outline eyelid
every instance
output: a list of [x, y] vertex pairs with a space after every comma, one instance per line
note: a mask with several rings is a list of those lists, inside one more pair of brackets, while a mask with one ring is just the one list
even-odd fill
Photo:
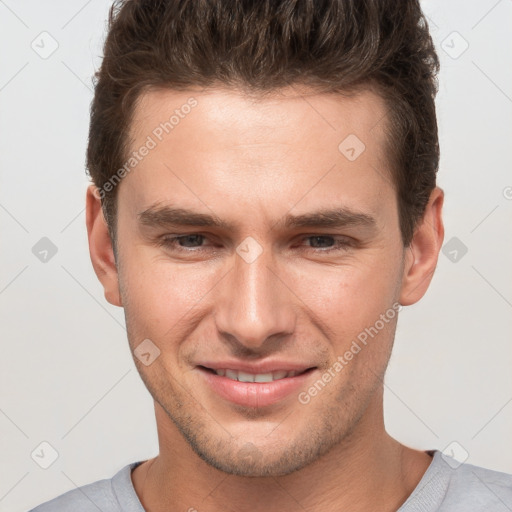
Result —
[[352, 238], [345, 235], [340, 235], [324, 233], [312, 233], [314, 234], [301, 235], [300, 239], [301, 241], [312, 238], [322, 238], [322, 237], [334, 239], [334, 245], [330, 247], [321, 248], [317, 248], [309, 246], [310, 248], [319, 252], [328, 252], [338, 250], [343, 250], [356, 244], [356, 240]]
[[[309, 249], [317, 253], [328, 253], [338, 251], [343, 251], [355, 246], [357, 241], [352, 238], [345, 235], [341, 235], [324, 233], [311, 233], [309, 234], [301, 234], [298, 238], [300, 242], [314, 238], [332, 238], [334, 241], [334, 245], [326, 247], [301, 246], [300, 248], [305, 250]], [[175, 250], [178, 252], [198, 253], [209, 249], [211, 245], [206, 246], [202, 245], [195, 247], [184, 247], [179, 245], [179, 240], [191, 236], [198, 236], [203, 237], [204, 241], [208, 241], [212, 242], [212, 236], [203, 232], [190, 232], [179, 234], [167, 234], [160, 237], [158, 241], [159, 245]]]
[[[167, 234], [159, 237], [158, 243], [162, 245], [171, 244], [175, 245], [181, 239], [191, 236], [198, 236], [202, 237], [206, 240], [211, 240], [211, 238], [206, 234], [199, 232], [189, 232], [191, 233], [175, 234]], [[196, 250], [196, 251], [202, 248], [202, 245], [196, 248], [192, 248], [180, 247], [178, 244], [177, 246], [184, 250], [190, 250], [188, 251]]]

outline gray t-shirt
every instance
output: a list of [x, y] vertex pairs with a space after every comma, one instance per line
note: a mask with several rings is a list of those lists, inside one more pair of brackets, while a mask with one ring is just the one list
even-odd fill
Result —
[[[413, 492], [397, 512], [512, 512], [512, 475], [494, 471], [468, 464], [459, 465], [454, 459], [436, 450], [430, 450], [429, 454], [433, 455], [433, 460]], [[124, 467], [112, 478], [99, 481], [70, 491], [35, 508], [31, 512], [145, 512], [134, 489], [131, 478], [131, 471], [142, 462], [136, 462]]]

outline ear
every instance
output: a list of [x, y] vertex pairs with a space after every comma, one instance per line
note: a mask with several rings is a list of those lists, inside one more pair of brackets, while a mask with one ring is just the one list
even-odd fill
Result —
[[406, 250], [404, 270], [400, 298], [400, 303], [405, 306], [413, 304], [420, 300], [426, 292], [431, 281], [437, 264], [439, 252], [442, 246], [444, 235], [444, 228], [442, 218], [442, 209], [444, 198], [444, 192], [437, 186], [431, 194], [423, 216], [416, 228], [410, 245]]
[[118, 273], [111, 240], [107, 224], [105, 220], [97, 187], [92, 185], [87, 188], [86, 203], [86, 220], [88, 236], [90, 256], [94, 270], [104, 289], [104, 294], [107, 301], [112, 304], [118, 306], [122, 306], [119, 285]]

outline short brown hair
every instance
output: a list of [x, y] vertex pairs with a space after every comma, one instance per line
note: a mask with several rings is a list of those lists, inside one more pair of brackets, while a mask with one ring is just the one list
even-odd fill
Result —
[[320, 92], [342, 92], [370, 86], [383, 97], [387, 104], [388, 152], [397, 195], [402, 237], [405, 246], [409, 245], [417, 222], [422, 217], [431, 192], [435, 185], [439, 159], [438, 134], [434, 99], [437, 92], [439, 61], [418, 0], [122, 0], [114, 3], [110, 10], [108, 35], [105, 42], [103, 63], [96, 75], [95, 95], [91, 106], [91, 117], [87, 155], [87, 168], [96, 186], [103, 191], [102, 204], [111, 234], [115, 241], [116, 186], [106, 193], [103, 188], [125, 161], [129, 151], [128, 134], [136, 100], [146, 90], [153, 87], [183, 90], [192, 87], [235, 87], [258, 93], [264, 93], [295, 84], [307, 86]]

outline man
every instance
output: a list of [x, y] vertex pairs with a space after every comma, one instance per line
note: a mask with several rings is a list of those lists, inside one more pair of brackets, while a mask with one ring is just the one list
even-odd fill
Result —
[[437, 450], [420, 451], [403, 445], [386, 433], [383, 418], [383, 380], [401, 307], [417, 303], [429, 287], [443, 238], [442, 190], [435, 185], [439, 154], [434, 102], [438, 61], [418, 1], [331, 0], [323, 2], [282, 0], [126, 1], [114, 7], [91, 112], [88, 167], [94, 183], [87, 192], [87, 223], [91, 260], [109, 302], [124, 308], [130, 347], [142, 378], [155, 401], [160, 452], [155, 458], [126, 466], [113, 477], [70, 492], [39, 507], [37, 511], [260, 511], [461, 511], [508, 510], [512, 505], [511, 476], [465, 464], [454, 469]]

